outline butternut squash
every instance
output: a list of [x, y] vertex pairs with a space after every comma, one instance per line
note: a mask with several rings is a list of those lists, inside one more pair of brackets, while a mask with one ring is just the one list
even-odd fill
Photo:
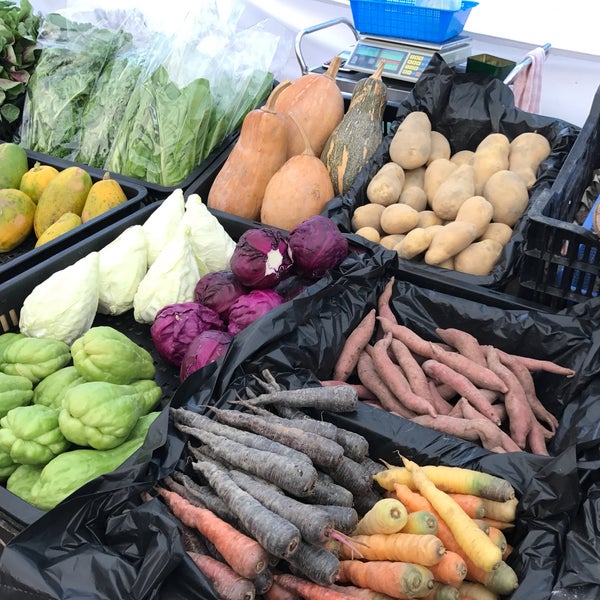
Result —
[[308, 137], [298, 121], [297, 126], [300, 131], [305, 142], [305, 148], [302, 154], [290, 157], [273, 176], [268, 183], [265, 190], [260, 213], [260, 219], [262, 223], [289, 231], [311, 216], [319, 215], [327, 204], [334, 196], [333, 188], [327, 169], [320, 159], [313, 153]]
[[270, 180], [287, 160], [287, 120], [285, 115], [277, 112], [275, 108], [276, 98], [292, 83], [287, 79], [274, 88], [264, 106], [252, 110], [244, 117], [238, 139], [215, 179], [209, 191], [207, 202], [208, 207], [238, 216], [246, 219], [255, 220], [259, 218], [265, 190]]
[[[344, 116], [344, 100], [336, 81], [336, 77], [341, 63], [341, 57], [335, 56], [331, 61], [325, 73], [310, 73], [303, 75], [292, 82], [276, 99], [274, 108], [278, 112], [286, 114], [293, 114], [307, 135], [314, 153], [319, 157], [328, 138]], [[293, 121], [289, 119], [287, 123], [288, 135], [288, 157], [303, 153], [305, 146], [304, 141]]]
[[321, 159], [329, 172], [335, 195], [343, 194], [349, 189], [358, 174], [369, 161], [383, 140], [382, 118], [387, 102], [387, 87], [381, 78], [384, 62], [381, 62], [376, 71], [369, 77], [362, 78], [356, 83], [347, 112], [329, 137], [321, 154]]
[[431, 134], [432, 128], [430, 120], [426, 112], [420, 111], [414, 111], [409, 113], [399, 125], [391, 141], [389, 150], [390, 158], [401, 166], [406, 170], [410, 169], [414, 169], [425, 165], [431, 154]]

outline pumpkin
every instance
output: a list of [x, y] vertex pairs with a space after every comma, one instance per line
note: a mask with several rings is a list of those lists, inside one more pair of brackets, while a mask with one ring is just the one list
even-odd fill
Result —
[[[319, 157], [329, 136], [342, 119], [344, 114], [344, 102], [342, 94], [336, 82], [336, 77], [341, 61], [340, 56], [334, 56], [325, 73], [308, 73], [298, 78], [279, 95], [275, 103], [275, 109], [279, 112], [293, 115], [308, 137], [313, 152]], [[288, 120], [288, 157], [303, 153], [305, 146], [303, 138], [293, 120]]]
[[299, 122], [295, 122], [305, 143], [304, 151], [300, 154], [290, 157], [271, 179], [266, 188], [261, 210], [260, 218], [262, 223], [268, 225], [289, 231], [310, 217], [320, 214], [328, 201], [334, 197], [333, 187], [330, 180], [328, 171], [318, 156], [313, 152], [307, 135], [303, 130]]
[[371, 158], [383, 139], [382, 119], [387, 102], [387, 87], [381, 78], [385, 62], [381, 62], [376, 70], [371, 76], [360, 79], [355, 86], [348, 109], [342, 120], [329, 137], [320, 156], [329, 173], [335, 195], [343, 194], [349, 189], [358, 174]]
[[252, 220], [258, 220], [265, 190], [270, 179], [287, 160], [287, 117], [275, 109], [276, 99], [283, 90], [292, 83], [286, 79], [275, 87], [264, 106], [251, 110], [244, 118], [237, 141], [214, 180], [209, 191], [207, 202], [207, 207]]

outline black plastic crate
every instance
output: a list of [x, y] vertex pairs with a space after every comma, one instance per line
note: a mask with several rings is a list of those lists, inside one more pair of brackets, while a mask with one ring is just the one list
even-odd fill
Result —
[[[0, 283], [17, 276], [28, 268], [92, 235], [122, 218], [133, 213], [143, 207], [147, 198], [147, 189], [141, 185], [128, 181], [116, 174], [110, 173], [111, 178], [119, 183], [127, 197], [126, 201], [91, 220], [84, 223], [35, 249], [36, 238], [33, 231], [25, 241], [11, 251], [0, 254]], [[78, 166], [84, 169], [90, 174], [93, 183], [101, 180], [105, 171], [89, 167], [36, 152], [26, 151], [30, 169], [37, 162], [54, 167], [60, 171], [73, 166]]]
[[600, 167], [600, 87], [596, 93], [588, 116], [572, 148], [548, 193], [538, 196], [530, 212], [530, 223], [526, 234], [525, 253], [520, 281], [520, 294], [543, 304], [559, 308], [585, 301], [600, 294], [600, 238], [596, 234], [580, 225], [576, 224], [574, 220], [587, 187], [592, 183], [593, 172]]
[[[48, 257], [10, 281], [0, 282], [0, 334], [9, 331], [18, 331], [19, 310], [25, 299], [35, 287], [54, 273], [71, 265], [91, 252], [99, 250], [112, 241], [129, 226], [142, 224], [163, 201], [157, 201], [146, 206], [85, 238], [56, 254]], [[149, 325], [135, 322], [132, 310], [116, 316], [97, 314], [93, 326], [108, 325], [125, 334], [136, 343], [146, 349], [152, 355], [156, 368], [155, 381], [162, 387], [164, 397], [171, 398], [179, 386], [179, 369], [168, 363], [158, 355], [151, 338]], [[0, 485], [0, 542], [9, 540], [24, 527], [36, 520], [44, 513], [8, 491], [4, 486]], [[211, 210], [232, 238], [237, 240], [250, 226], [247, 222], [222, 212]]]

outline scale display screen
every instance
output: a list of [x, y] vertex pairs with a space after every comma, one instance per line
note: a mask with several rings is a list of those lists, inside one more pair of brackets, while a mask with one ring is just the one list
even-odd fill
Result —
[[345, 68], [370, 73], [374, 72], [381, 61], [385, 61], [383, 75], [388, 77], [416, 81], [426, 67], [431, 58], [431, 54], [396, 48], [378, 46], [362, 42], [356, 45], [351, 55], [345, 64]]

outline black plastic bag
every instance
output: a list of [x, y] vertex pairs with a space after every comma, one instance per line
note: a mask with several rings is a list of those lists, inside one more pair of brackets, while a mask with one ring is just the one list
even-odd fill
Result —
[[[489, 133], [504, 133], [510, 140], [523, 132], [536, 131], [548, 139], [552, 151], [540, 167], [540, 176], [530, 191], [530, 207], [541, 190], [551, 187], [581, 128], [558, 119], [526, 112], [515, 107], [513, 91], [498, 79], [478, 74], [458, 72], [448, 66], [439, 54], [435, 54], [412, 90], [399, 106], [395, 121], [370, 161], [358, 175], [350, 189], [344, 194], [336, 197], [327, 204], [323, 213], [333, 219], [343, 231], [352, 231], [351, 221], [355, 208], [367, 203], [366, 190], [369, 182], [382, 165], [390, 161], [389, 146], [398, 126], [410, 112], [423, 111], [429, 116], [433, 129], [445, 135], [451, 144], [452, 153], [465, 149], [474, 150]], [[448, 284], [458, 286], [466, 283], [504, 291], [519, 269], [527, 222], [527, 211], [514, 226], [512, 238], [505, 247], [498, 263], [488, 276], [474, 276], [431, 266], [418, 259], [400, 261], [400, 269], [408, 275], [415, 274], [431, 281], [447, 280]]]

